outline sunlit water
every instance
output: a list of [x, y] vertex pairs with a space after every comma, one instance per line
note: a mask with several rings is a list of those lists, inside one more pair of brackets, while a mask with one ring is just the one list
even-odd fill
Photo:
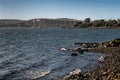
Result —
[[116, 38], [120, 38], [120, 29], [78, 29], [58, 28], [49, 28], [29, 29], [22, 28], [18, 29], [0, 29], [0, 79], [4, 78], [4, 80], [26, 80], [33, 79], [48, 80], [53, 78], [56, 79], [63, 76], [76, 69], [80, 69], [83, 71], [91, 70], [95, 68], [96, 65], [98, 65], [97, 58], [104, 54], [100, 54], [92, 53], [85, 52], [84, 54], [80, 54], [77, 56], [71, 56], [70, 51], [60, 51], [60, 48], [64, 47], [67, 48], [71, 49], [75, 47], [73, 44], [73, 43], [78, 42], [100, 42], [110, 40]]

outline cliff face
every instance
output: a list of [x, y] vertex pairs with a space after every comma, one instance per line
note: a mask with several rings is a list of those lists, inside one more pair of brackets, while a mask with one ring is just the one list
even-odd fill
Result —
[[58, 19], [34, 19], [32, 20], [27, 21], [17, 24], [18, 27], [71, 27], [79, 21], [74, 20], [70, 20]]

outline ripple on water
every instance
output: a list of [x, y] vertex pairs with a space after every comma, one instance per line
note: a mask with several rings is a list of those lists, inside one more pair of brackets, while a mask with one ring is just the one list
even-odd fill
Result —
[[[43, 28], [41, 29], [0, 29], [0, 39], [0, 79], [4, 78], [4, 80], [18, 80], [16, 79], [26, 80], [25, 78], [33, 79], [34, 78], [39, 78], [42, 80], [47, 80], [53, 78], [57, 78], [67, 74], [72, 71], [76, 69], [80, 69], [83, 71], [94, 69], [96, 65], [98, 65], [97, 59], [102, 56], [104, 56], [103, 54], [89, 53], [85, 52], [83, 55], [79, 54], [80, 55], [72, 57], [69, 51], [63, 52], [59, 50], [62, 46], [63, 47], [70, 49], [75, 47], [77, 46], [71, 45], [75, 42], [88, 42], [105, 41], [116, 38], [119, 38], [120, 36], [120, 31], [118, 28], [117, 30], [111, 29], [73, 29], [49, 28]], [[111, 34], [113, 35], [109, 36], [111, 32]]]

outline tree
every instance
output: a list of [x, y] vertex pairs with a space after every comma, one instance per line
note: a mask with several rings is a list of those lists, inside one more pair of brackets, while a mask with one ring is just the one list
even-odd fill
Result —
[[91, 19], [89, 18], [87, 18], [83, 21], [86, 23], [90, 23], [91, 21]]
[[93, 25], [95, 27], [105, 27], [106, 21], [103, 19], [99, 20], [94, 20]]
[[117, 27], [119, 24], [120, 23], [116, 20], [111, 20], [111, 19], [107, 21], [105, 25], [107, 27]]
[[81, 26], [83, 22], [81, 21], [78, 22], [74, 25], [72, 26], [77, 27], [81, 27]]

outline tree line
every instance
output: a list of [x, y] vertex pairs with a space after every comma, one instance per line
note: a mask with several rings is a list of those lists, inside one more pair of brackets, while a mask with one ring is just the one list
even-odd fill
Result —
[[103, 20], [105, 19], [95, 20], [91, 21], [91, 18], [86, 18], [85, 20], [77, 22], [75, 25], [72, 26], [75, 27], [80, 28], [78, 27], [82, 28], [93, 27], [101, 27], [114, 28], [120, 27], [120, 19], [114, 20], [116, 19]]

